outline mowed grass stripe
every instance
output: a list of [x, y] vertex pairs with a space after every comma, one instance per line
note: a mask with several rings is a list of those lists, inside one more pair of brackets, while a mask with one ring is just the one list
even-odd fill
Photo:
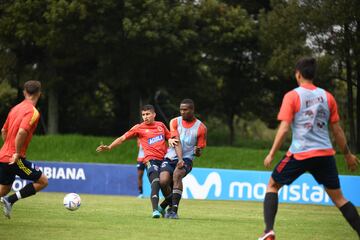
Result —
[[[181, 219], [177, 220], [161, 219], [151, 219], [150, 199], [138, 199], [131, 197], [96, 195], [81, 194], [82, 204], [79, 210], [72, 212], [65, 209], [62, 205], [62, 201], [65, 194], [61, 193], [40, 193], [33, 197], [19, 201], [14, 207], [11, 221], [0, 217], [1, 240], [16, 239], [20, 240], [45, 239], [59, 240], [66, 239], [208, 239], [256, 239], [263, 229], [262, 208], [262, 202], [226, 201], [182, 200], [179, 214]], [[325, 206], [286, 204], [280, 204], [276, 224], [277, 239], [290, 239], [294, 240], [307, 239], [323, 240], [328, 239], [340, 239], [344, 240], [357, 239], [356, 234], [346, 222], [339, 211], [335, 207]]]

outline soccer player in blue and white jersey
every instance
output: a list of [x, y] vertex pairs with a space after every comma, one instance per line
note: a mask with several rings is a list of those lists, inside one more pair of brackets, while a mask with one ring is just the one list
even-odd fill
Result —
[[159, 206], [164, 210], [168, 204], [171, 206], [165, 216], [166, 218], [177, 219], [178, 217], [177, 213], [182, 194], [183, 187], [182, 180], [192, 169], [194, 157], [201, 155], [202, 149], [206, 147], [206, 140], [207, 128], [203, 123], [194, 116], [194, 102], [190, 99], [184, 99], [180, 105], [180, 112], [181, 116], [172, 119], [170, 123], [170, 128], [171, 136], [179, 139], [182, 151], [182, 156], [177, 155], [174, 148], [169, 148], [161, 167], [160, 179], [160, 183], [163, 194], [165, 197], [165, 201]]

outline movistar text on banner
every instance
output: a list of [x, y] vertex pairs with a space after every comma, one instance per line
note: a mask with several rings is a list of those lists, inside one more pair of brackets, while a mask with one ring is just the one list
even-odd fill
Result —
[[[193, 168], [192, 172], [183, 179], [183, 198], [194, 199], [230, 200], [263, 201], [266, 192], [266, 188], [271, 172], [259, 171], [227, 170], [219, 169]], [[304, 174], [292, 184], [288, 186], [284, 186], [280, 191], [279, 196], [279, 202], [311, 204], [319, 204], [332, 205], [331, 200], [324, 190], [323, 186], [318, 184], [310, 174]], [[343, 192], [346, 198], [351, 201], [357, 206], [360, 206], [360, 193], [359, 189], [360, 183], [360, 176], [340, 176], [340, 181]], [[144, 187], [144, 194], [150, 195], [150, 187], [147, 183]]]

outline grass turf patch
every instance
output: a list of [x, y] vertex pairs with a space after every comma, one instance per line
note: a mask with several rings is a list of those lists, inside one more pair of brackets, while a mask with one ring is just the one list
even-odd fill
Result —
[[[68, 239], [183, 239], [257, 239], [264, 227], [262, 216], [262, 203], [258, 202], [230, 201], [182, 200], [179, 211], [180, 220], [160, 219], [151, 219], [151, 205], [149, 199], [138, 199], [134, 197], [128, 197], [81, 194], [82, 204], [79, 210], [72, 212], [65, 209], [62, 205], [62, 201], [65, 194], [61, 193], [49, 193], [41, 192], [35, 196], [18, 201], [14, 206], [11, 220], [0, 217], [1, 240], [16, 239], [20, 240], [45, 239], [59, 240]], [[301, 240], [306, 239], [325, 240], [340, 239], [344, 240], [357, 239], [356, 234], [335, 207], [329, 206], [302, 205], [294, 204], [284, 204], [280, 203], [275, 228], [278, 239], [286, 239]]]

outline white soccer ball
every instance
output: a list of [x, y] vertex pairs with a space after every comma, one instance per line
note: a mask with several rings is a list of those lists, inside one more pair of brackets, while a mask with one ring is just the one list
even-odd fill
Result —
[[75, 211], [76, 210], [80, 207], [81, 203], [81, 199], [79, 195], [75, 193], [70, 193], [65, 196], [63, 201], [64, 205], [65, 208], [71, 211]]

